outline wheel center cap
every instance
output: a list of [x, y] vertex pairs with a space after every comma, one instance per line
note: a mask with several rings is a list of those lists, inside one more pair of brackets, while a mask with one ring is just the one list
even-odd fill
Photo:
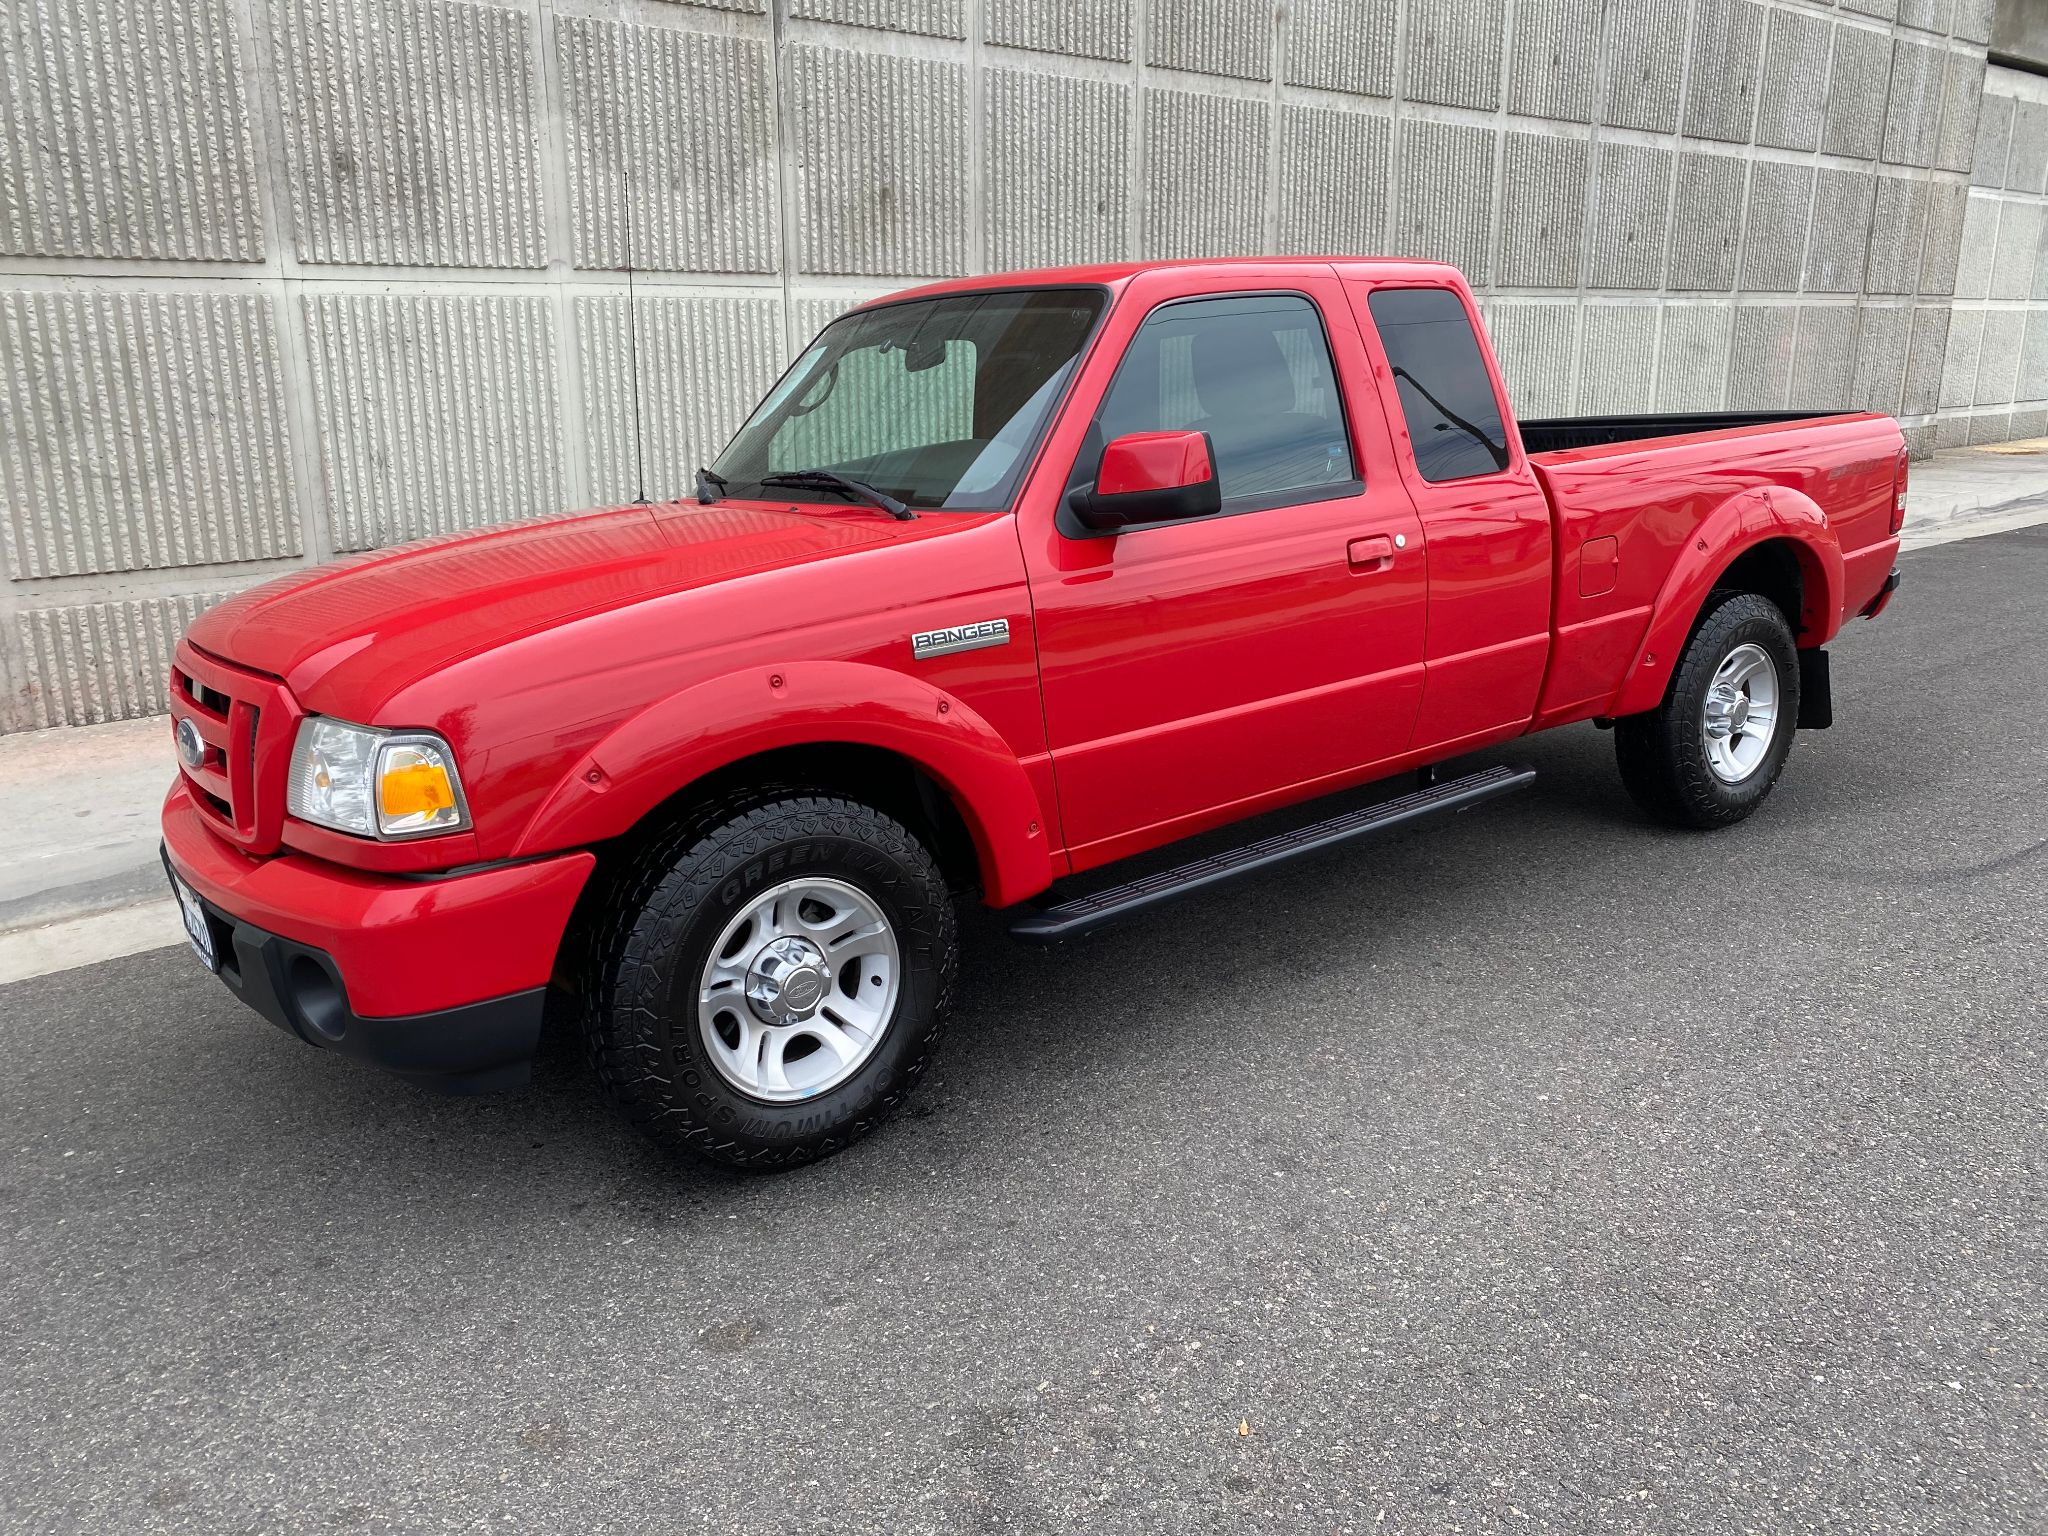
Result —
[[1750, 710], [1750, 701], [1746, 695], [1738, 695], [1730, 711], [1731, 730], [1740, 733], [1746, 725]]
[[810, 1018], [818, 1009], [830, 991], [830, 978], [821, 950], [805, 939], [786, 936], [777, 938], [764, 945], [750, 963], [746, 991], [751, 1004], [762, 1018], [771, 1024], [788, 1025]]

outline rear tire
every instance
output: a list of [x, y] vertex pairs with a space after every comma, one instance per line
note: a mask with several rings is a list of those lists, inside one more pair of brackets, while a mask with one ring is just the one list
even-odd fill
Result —
[[794, 1167], [840, 1150], [893, 1114], [922, 1074], [938, 1040], [958, 965], [951, 894], [931, 854], [900, 823], [859, 802], [783, 790], [746, 795], [711, 808], [646, 848], [612, 885], [597, 920], [585, 1032], [592, 1060], [603, 1085], [639, 1128], [664, 1145], [737, 1169]]
[[1619, 770], [1630, 796], [1651, 816], [1673, 826], [1704, 830], [1730, 826], [1751, 814], [1770, 793], [1789, 753], [1799, 709], [1799, 665], [1793, 634], [1783, 612], [1770, 600], [1755, 593], [1723, 593], [1712, 598], [1676, 668], [1665, 698], [1656, 710], [1616, 721], [1615, 736]]

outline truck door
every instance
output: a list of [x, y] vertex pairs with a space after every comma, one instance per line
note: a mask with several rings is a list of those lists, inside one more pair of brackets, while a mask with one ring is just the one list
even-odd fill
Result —
[[1416, 751], [1499, 737], [1530, 723], [1549, 655], [1552, 588], [1552, 530], [1549, 506], [1515, 436], [1507, 429], [1498, 374], [1482, 344], [1466, 295], [1445, 286], [1377, 285], [1350, 281], [1354, 302], [1378, 355], [1373, 372], [1400, 407], [1390, 414], [1399, 466], [1420, 517], [1427, 557], [1429, 615], [1425, 689], [1412, 743]]
[[[1350, 779], [1406, 746], [1420, 697], [1425, 588], [1415, 510], [1384, 461], [1386, 435], [1362, 380], [1364, 345], [1333, 273], [1297, 265], [1276, 270], [1284, 285], [1188, 295], [1186, 274], [1144, 274], [1132, 281], [1098, 350], [1115, 368], [1090, 411], [1085, 380], [1074, 404], [1086, 431], [1062, 431], [1048, 450], [1073, 466], [1061, 490], [1091, 483], [1105, 443], [1133, 431], [1200, 430], [1210, 434], [1222, 508], [1206, 518], [1096, 534], [1044, 508], [1023, 530], [1038, 631], [1043, 703], [1067, 846], [1079, 869]], [[1373, 432], [1361, 457], [1362, 420]]]

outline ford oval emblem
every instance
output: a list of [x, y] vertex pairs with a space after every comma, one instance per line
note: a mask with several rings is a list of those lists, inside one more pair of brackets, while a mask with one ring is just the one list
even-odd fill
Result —
[[206, 755], [206, 746], [196, 727], [189, 718], [181, 718], [177, 723], [174, 734], [176, 749], [179, 757], [186, 766], [196, 769], [202, 766]]

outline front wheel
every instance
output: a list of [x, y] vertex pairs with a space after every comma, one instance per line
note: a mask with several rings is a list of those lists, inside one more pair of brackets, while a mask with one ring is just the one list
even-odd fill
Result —
[[1616, 721], [1617, 758], [1625, 787], [1638, 804], [1658, 819], [1683, 828], [1710, 829], [1731, 825], [1752, 813], [1771, 791], [1790, 751], [1799, 707], [1799, 669], [1795, 641], [1783, 612], [1771, 600], [1752, 593], [1722, 594], [1703, 617], [1680, 659], [1664, 700], [1656, 710]]
[[635, 1122], [658, 1141], [732, 1167], [769, 1168], [797, 1165], [838, 1150], [886, 1119], [910, 1092], [937, 1040], [957, 967], [954, 913], [944, 879], [924, 846], [895, 820], [856, 801], [784, 792], [719, 807], [645, 851], [614, 887], [600, 931], [587, 1024], [592, 1059], [605, 1086]]

